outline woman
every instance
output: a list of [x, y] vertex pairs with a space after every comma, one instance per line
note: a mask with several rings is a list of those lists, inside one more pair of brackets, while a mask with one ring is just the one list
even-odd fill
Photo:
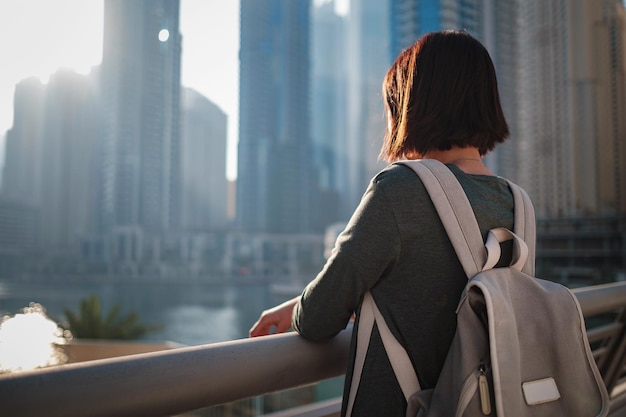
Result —
[[[264, 312], [249, 332], [252, 337], [285, 331], [292, 327], [306, 339], [321, 340], [331, 338], [345, 328], [354, 312], [358, 321], [362, 296], [370, 290], [392, 332], [409, 354], [422, 388], [434, 388], [455, 331], [455, 310], [467, 279], [424, 186], [411, 169], [399, 164], [391, 164], [373, 178], [350, 222], [338, 238], [332, 254], [321, 272], [304, 290], [302, 295]], [[494, 66], [486, 49], [465, 31], [444, 31], [426, 34], [412, 46], [401, 53], [387, 73], [383, 83], [383, 96], [387, 113], [388, 124], [381, 155], [388, 163], [403, 159], [436, 159], [446, 164], [464, 188], [485, 238], [489, 229], [497, 227], [513, 228], [513, 197], [504, 179], [494, 176], [483, 163], [482, 157], [507, 138], [509, 133], [500, 103]], [[353, 410], [353, 416], [405, 416], [406, 403], [387, 357], [378, 332], [374, 328]], [[347, 370], [342, 415], [345, 411], [352, 373], [356, 335], [353, 335], [350, 363]]]

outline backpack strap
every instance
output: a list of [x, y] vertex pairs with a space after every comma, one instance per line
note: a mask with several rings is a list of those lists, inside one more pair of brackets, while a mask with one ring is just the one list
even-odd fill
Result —
[[361, 307], [357, 329], [357, 339], [356, 352], [353, 373], [345, 416], [350, 417], [358, 389], [374, 323], [376, 324], [386, 352], [392, 366], [394, 373], [403, 392], [405, 398], [408, 402], [410, 396], [421, 389], [415, 370], [406, 351], [391, 332], [377, 306], [369, 290], [364, 296]]
[[525, 190], [508, 180], [506, 180], [512, 192], [514, 199], [514, 232], [523, 239], [528, 247], [528, 257], [522, 271], [530, 276], [535, 276], [535, 259], [536, 237], [536, 222], [534, 208], [531, 200]]
[[[432, 159], [423, 160], [407, 160], [396, 162], [412, 168], [422, 181], [435, 207], [459, 259], [469, 279], [477, 273], [483, 270], [487, 257], [486, 252], [478, 224], [468, 199], [462, 187], [452, 172], [440, 161]], [[528, 255], [522, 271], [529, 275], [534, 277], [535, 257], [536, 226], [534, 209], [530, 198], [522, 188], [506, 179], [514, 198], [514, 232], [524, 240], [528, 247]]]
[[397, 162], [413, 169], [422, 181], [433, 203], [466, 274], [469, 279], [482, 270], [487, 259], [487, 255], [479, 226], [465, 192], [452, 172], [442, 163], [436, 160], [410, 160]]

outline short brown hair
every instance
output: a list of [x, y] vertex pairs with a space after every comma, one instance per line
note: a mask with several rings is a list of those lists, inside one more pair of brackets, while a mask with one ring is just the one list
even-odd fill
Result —
[[410, 47], [402, 51], [385, 76], [383, 83], [383, 96], [388, 119], [388, 127], [380, 154], [381, 158], [390, 161], [423, 154], [433, 150], [447, 150], [453, 147], [476, 147], [483, 156], [509, 136], [509, 131], [500, 102], [495, 71], [492, 60], [484, 46], [465, 31], [441, 31], [426, 34]]

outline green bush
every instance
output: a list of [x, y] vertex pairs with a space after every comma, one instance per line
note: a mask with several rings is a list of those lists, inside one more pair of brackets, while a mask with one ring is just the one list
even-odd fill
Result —
[[106, 316], [103, 314], [99, 298], [95, 295], [91, 294], [80, 302], [80, 310], [77, 314], [68, 309], [64, 309], [64, 313], [67, 319], [67, 324], [63, 326], [71, 332], [72, 336], [76, 338], [89, 339], [136, 340], [148, 333], [162, 329], [163, 325], [147, 325], [141, 323], [137, 314], [132, 312], [124, 316], [120, 316], [121, 309], [121, 305], [117, 303], [113, 306]]

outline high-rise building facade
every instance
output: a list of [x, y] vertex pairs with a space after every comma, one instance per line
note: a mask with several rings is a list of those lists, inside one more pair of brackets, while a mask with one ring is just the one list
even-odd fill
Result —
[[341, 210], [344, 218], [347, 220], [358, 204], [371, 178], [387, 164], [378, 159], [386, 127], [384, 115], [384, 108], [381, 96], [382, 81], [391, 63], [389, 47], [390, 31], [389, 0], [364, 0], [350, 3], [348, 18], [346, 62], [347, 66], [347, 101], [345, 162], [340, 173], [343, 183], [342, 194], [343, 198]]
[[41, 218], [39, 222], [40, 244], [49, 252], [53, 250], [62, 253], [77, 252], [77, 241], [85, 235], [93, 233], [95, 224], [94, 213], [96, 198], [96, 146], [98, 138], [98, 121], [96, 88], [92, 76], [85, 76], [66, 70], [60, 70], [51, 76], [47, 85], [44, 106], [45, 110], [42, 122], [41, 161], [41, 189], [39, 206]]
[[475, 35], [482, 30], [483, 11], [486, 3], [496, 3], [496, 0], [390, 0], [390, 27], [391, 31], [390, 44], [391, 59], [394, 60], [401, 51], [410, 45], [422, 35], [428, 32], [449, 29], [464, 29]]
[[530, 193], [538, 218], [537, 265], [541, 270], [549, 271], [565, 280], [571, 277], [611, 278], [611, 271], [624, 271], [626, 264], [624, 231], [626, 227], [626, 92], [626, 15], [623, 4], [617, 0], [534, 0], [520, 3], [519, 53], [520, 79], [519, 128], [519, 183]]
[[311, 199], [313, 184], [310, 122], [310, 63], [309, 54], [310, 0], [241, 0], [240, 67], [240, 100], [237, 190], [237, 222], [240, 229], [247, 232], [299, 233], [311, 230]]
[[493, 172], [517, 182], [520, 175], [519, 170], [520, 159], [519, 142], [519, 70], [519, 23], [519, 0], [483, 0], [482, 16], [482, 28], [478, 36], [488, 50], [496, 70], [500, 100], [505, 116], [509, 126], [510, 138], [485, 158], [487, 164]]
[[106, 0], [104, 10], [104, 30], [101, 87], [103, 123], [101, 227], [106, 234], [117, 228], [131, 228], [155, 235], [179, 226], [180, 206], [180, 79], [181, 35], [179, 31], [179, 0], [128, 1], [120, 0]]
[[521, 3], [520, 54], [520, 121], [521, 125], [520, 156], [523, 165], [520, 181], [532, 197], [540, 218], [578, 218], [588, 216], [623, 216], [626, 212], [626, 95], [625, 83], [626, 41], [624, 6], [617, 0], [536, 0]]
[[3, 169], [3, 177], [1, 193], [3, 198], [24, 203], [33, 206], [38, 206], [40, 201], [41, 189], [42, 126], [44, 113], [45, 87], [38, 78], [33, 77], [21, 81], [15, 86], [14, 101], [14, 112], [12, 128], [6, 133], [5, 163]]
[[33, 206], [23, 203], [4, 199], [0, 196], [0, 277], [4, 277], [13, 278], [25, 269], [26, 266], [30, 266], [34, 263], [32, 257], [33, 253], [41, 253], [36, 250], [38, 239], [39, 210]]
[[182, 92], [182, 119], [183, 133], [181, 146], [182, 164], [182, 218], [181, 225], [184, 230], [191, 231], [224, 231], [228, 225], [227, 211], [228, 195], [228, 186], [226, 174], [227, 116], [218, 106], [196, 91], [186, 87]]
[[96, 182], [95, 157], [96, 143], [98, 138], [97, 101], [93, 77], [80, 75], [68, 70], [60, 70], [50, 76], [50, 81], [45, 85], [33, 78], [22, 81], [16, 86], [14, 120], [12, 129], [8, 131], [5, 171], [1, 197], [8, 203], [23, 205], [38, 214], [34, 224], [29, 226], [29, 230], [34, 229], [37, 245], [48, 254], [76, 252], [78, 238], [93, 231]]
[[336, 1], [329, 1], [313, 8], [311, 52], [312, 62], [312, 135], [314, 160], [318, 170], [317, 181], [319, 188], [313, 212], [316, 223], [323, 227], [344, 219], [339, 210], [343, 196], [342, 186], [345, 179], [346, 147], [346, 120], [347, 110], [346, 101], [347, 63], [345, 58], [346, 50], [346, 17], [336, 13]]

